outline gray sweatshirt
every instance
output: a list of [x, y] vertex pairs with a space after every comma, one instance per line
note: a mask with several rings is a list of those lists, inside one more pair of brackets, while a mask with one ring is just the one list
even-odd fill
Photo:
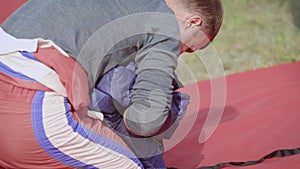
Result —
[[49, 39], [65, 50], [65, 52], [78, 61], [88, 74], [90, 89], [92, 89], [99, 78], [105, 73], [117, 65], [130, 61], [134, 61], [137, 65], [136, 73], [137, 77], [133, 88], [132, 99], [132, 103], [124, 114], [129, 130], [136, 134], [146, 136], [151, 135], [158, 131], [167, 118], [172, 97], [171, 93], [173, 88], [172, 84], [173, 74], [177, 64], [177, 57], [179, 53], [180, 44], [178, 23], [171, 9], [169, 9], [164, 0], [30, 0], [6, 20], [2, 26], [5, 31], [19, 38], [38, 38]]

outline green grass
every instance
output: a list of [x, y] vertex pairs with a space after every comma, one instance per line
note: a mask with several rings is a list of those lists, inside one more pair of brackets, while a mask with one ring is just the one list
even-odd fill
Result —
[[[223, 0], [225, 16], [221, 30], [215, 41], [211, 44], [211, 48], [214, 48], [221, 59], [226, 75], [262, 68], [269, 67], [275, 65], [300, 60], [300, 0]], [[181, 80], [185, 83], [190, 83], [196, 81], [204, 80], [209, 78], [207, 72], [200, 59], [194, 54], [183, 54], [177, 72]], [[184, 66], [185, 63], [191, 69], [192, 73], [195, 77], [195, 80], [186, 75], [186, 71], [181, 70], [188, 68]], [[208, 57], [213, 52], [199, 51], [196, 53], [203, 58]]]

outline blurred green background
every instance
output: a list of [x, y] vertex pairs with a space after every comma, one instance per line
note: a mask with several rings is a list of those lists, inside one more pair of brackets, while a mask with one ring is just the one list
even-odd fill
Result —
[[[185, 84], [203, 80], [210, 78], [203, 63], [203, 58], [212, 57], [209, 55], [217, 54], [221, 61], [226, 75], [234, 74], [240, 72], [273, 66], [279, 64], [293, 62], [300, 60], [300, 0], [222, 0], [224, 7], [224, 19], [222, 27], [218, 35], [209, 48], [203, 51], [198, 51], [192, 54], [183, 54], [180, 58], [178, 69], [176, 71], [179, 77]], [[214, 66], [212, 63], [210, 67]]]

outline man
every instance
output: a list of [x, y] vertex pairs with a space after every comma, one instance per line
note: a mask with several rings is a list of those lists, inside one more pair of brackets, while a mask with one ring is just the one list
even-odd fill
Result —
[[[168, 118], [172, 97], [174, 73], [177, 63], [177, 57], [184, 52], [189, 52], [201, 49], [214, 39], [221, 25], [222, 19], [222, 8], [220, 0], [151, 0], [108, 1], [100, 0], [89, 1], [81, 0], [72, 1], [66, 0], [53, 0], [45, 1], [33, 0], [28, 2], [7, 19], [2, 28], [10, 34], [18, 38], [32, 39], [37, 38], [50, 39], [72, 58], [77, 61], [74, 67], [74, 72], [82, 67], [87, 74], [90, 94], [98, 79], [114, 67], [134, 61], [137, 65], [135, 82], [133, 86], [131, 104], [123, 109], [119, 109], [127, 130], [132, 134], [142, 137], [155, 136], [161, 129]], [[72, 107], [79, 117], [80, 123], [99, 134], [99, 122], [87, 117], [87, 101], [83, 99], [72, 89], [66, 87], [68, 92], [67, 96]], [[67, 165], [74, 167], [82, 167], [82, 163], [74, 165], [63, 160], [49, 151], [45, 150], [53, 158]], [[62, 73], [57, 69], [62, 69], [64, 63], [56, 63], [62, 65], [62, 67], [55, 69], [60, 77]], [[49, 66], [53, 66], [45, 59], [42, 63]], [[93, 165], [88, 159], [83, 166]], [[113, 156], [108, 156], [108, 163], [112, 163]], [[1, 136], [7, 134], [2, 130], [6, 129], [1, 127]], [[0, 165], [7, 166], [8, 161], [4, 161]], [[76, 157], [71, 159], [81, 161], [83, 160]], [[1, 114], [8, 110], [0, 110]], [[54, 148], [60, 149], [54, 144]], [[8, 120], [2, 117], [3, 121]], [[16, 164], [15, 166], [23, 167]], [[83, 93], [88, 91], [80, 91]]]

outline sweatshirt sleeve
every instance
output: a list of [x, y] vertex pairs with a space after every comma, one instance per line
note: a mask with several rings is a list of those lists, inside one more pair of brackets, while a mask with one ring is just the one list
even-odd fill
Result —
[[124, 121], [128, 130], [134, 134], [142, 136], [152, 136], [159, 130], [167, 119], [171, 103], [173, 88], [172, 81], [174, 77], [174, 71], [177, 65], [177, 57], [179, 54], [180, 43], [178, 39], [160, 34], [150, 33], [145, 36], [145, 44], [141, 50], [137, 54], [135, 61], [137, 65], [137, 69], [136, 72], [137, 76], [132, 93], [132, 103], [124, 113]]

